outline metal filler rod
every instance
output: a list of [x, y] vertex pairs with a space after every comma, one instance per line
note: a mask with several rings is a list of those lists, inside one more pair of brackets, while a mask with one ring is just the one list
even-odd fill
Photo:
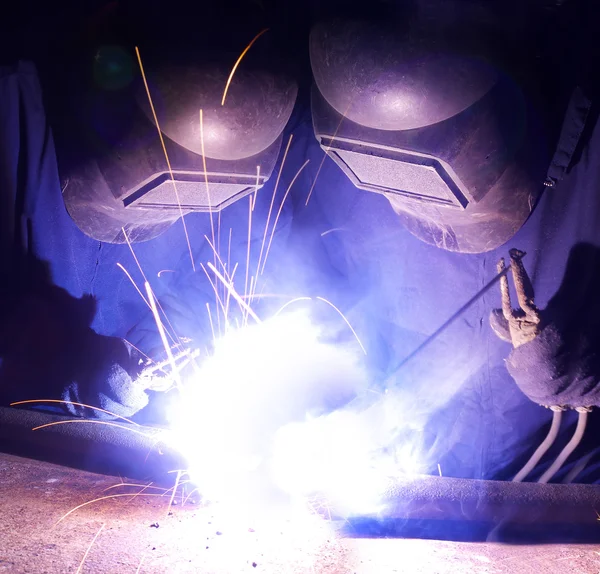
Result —
[[391, 373], [395, 373], [409, 362], [426, 348], [444, 331], [457, 319], [508, 273], [511, 269], [511, 263], [504, 270], [499, 273], [474, 295], [435, 331], [428, 337], [415, 349], [403, 359], [399, 363]]

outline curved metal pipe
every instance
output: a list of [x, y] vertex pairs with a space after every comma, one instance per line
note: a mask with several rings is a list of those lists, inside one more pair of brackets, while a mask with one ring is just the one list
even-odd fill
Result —
[[527, 462], [511, 481], [514, 482], [522, 482], [535, 467], [544, 455], [549, 449], [555, 441], [558, 435], [562, 418], [563, 408], [556, 406], [552, 406], [553, 414], [551, 426], [549, 431], [546, 437]]
[[542, 476], [538, 481], [538, 483], [544, 484], [549, 482], [552, 478], [560, 469], [568, 458], [579, 444], [584, 434], [586, 428], [589, 409], [585, 408], [578, 408], [579, 415], [577, 425], [573, 436], [569, 442], [561, 452], [551, 466]]

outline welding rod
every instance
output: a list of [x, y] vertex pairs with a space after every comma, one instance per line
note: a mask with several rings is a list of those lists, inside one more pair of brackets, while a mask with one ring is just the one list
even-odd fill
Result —
[[435, 331], [428, 337], [415, 349], [407, 356], [403, 359], [400, 362], [392, 372], [395, 373], [426, 348], [431, 343], [457, 319], [510, 271], [512, 266], [509, 264], [491, 280], [459, 309]]

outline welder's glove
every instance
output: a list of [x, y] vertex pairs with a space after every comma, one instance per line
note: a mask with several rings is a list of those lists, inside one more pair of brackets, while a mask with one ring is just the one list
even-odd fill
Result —
[[[131, 417], [148, 405], [149, 397], [144, 386], [138, 382], [141, 371], [140, 354], [124, 340], [118, 338], [101, 336], [90, 330], [82, 338], [80, 350], [82, 354], [80, 360], [73, 357], [71, 381], [64, 389], [61, 398], [67, 402], [66, 407], [71, 414], [91, 418], [109, 419], [116, 415], [120, 417]], [[76, 403], [97, 407], [103, 410], [96, 410], [83, 407]]]
[[[580, 272], [582, 264], [587, 267], [590, 262], [590, 247], [582, 246], [572, 252], [563, 285], [543, 311], [535, 306], [532, 286], [521, 260], [523, 253], [516, 250], [510, 251], [512, 271], [520, 309], [513, 310], [510, 303], [507, 277], [503, 278], [501, 283], [502, 309], [492, 311], [490, 319], [492, 328], [500, 338], [511, 343], [514, 347], [506, 361], [507, 369], [521, 390], [529, 399], [543, 406], [587, 407], [600, 404], [600, 341], [598, 337], [600, 322], [600, 306], [594, 302], [599, 298], [593, 281], [582, 282]], [[502, 260], [499, 265], [499, 272], [505, 267]]]
[[[543, 321], [542, 312], [535, 306], [533, 288], [522, 261], [524, 253], [515, 249], [510, 250], [512, 276], [514, 281], [517, 297], [520, 308], [512, 309], [507, 275], [503, 276], [500, 281], [502, 308], [491, 311], [490, 321], [492, 328], [501, 339], [511, 343], [516, 348], [533, 340], [543, 330]], [[498, 273], [505, 270], [504, 258], [498, 264]]]
[[186, 349], [177, 353], [173, 352], [173, 357], [172, 361], [168, 358], [160, 362], [156, 362], [148, 359], [139, 363], [143, 367], [137, 378], [138, 383], [142, 388], [154, 391], [167, 391], [175, 386], [179, 376], [194, 359], [199, 356], [199, 350]]

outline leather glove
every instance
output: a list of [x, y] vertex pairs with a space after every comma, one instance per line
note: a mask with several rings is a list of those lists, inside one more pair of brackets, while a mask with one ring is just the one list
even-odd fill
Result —
[[[533, 288], [521, 260], [524, 254], [517, 250], [510, 250], [512, 272], [519, 308], [513, 310], [510, 300], [507, 276], [501, 280], [502, 309], [493, 310], [490, 317], [491, 327], [500, 338], [512, 344], [513, 349], [506, 361], [507, 369], [521, 390], [530, 400], [545, 407], [560, 406], [574, 408], [600, 405], [600, 347], [598, 343], [598, 324], [593, 304], [597, 297], [596, 284], [593, 280], [582, 281], [581, 270], [592, 271], [594, 259], [589, 255], [590, 247], [582, 246], [573, 249], [562, 286], [543, 311], [538, 309], [534, 302]], [[505, 268], [502, 259], [498, 266], [499, 272]], [[574, 291], [568, 286], [577, 285], [578, 289]]]
[[[511, 343], [516, 348], [531, 341], [538, 336], [544, 326], [543, 312], [538, 309], [534, 302], [534, 293], [531, 282], [522, 262], [525, 253], [516, 249], [511, 249], [509, 253], [511, 260], [511, 267], [519, 308], [513, 310], [510, 296], [508, 278], [508, 274], [504, 275], [500, 281], [502, 308], [493, 310], [490, 317], [490, 323], [494, 331], [501, 339]], [[499, 273], [505, 270], [505, 263], [503, 257], [498, 264], [497, 269]]]

